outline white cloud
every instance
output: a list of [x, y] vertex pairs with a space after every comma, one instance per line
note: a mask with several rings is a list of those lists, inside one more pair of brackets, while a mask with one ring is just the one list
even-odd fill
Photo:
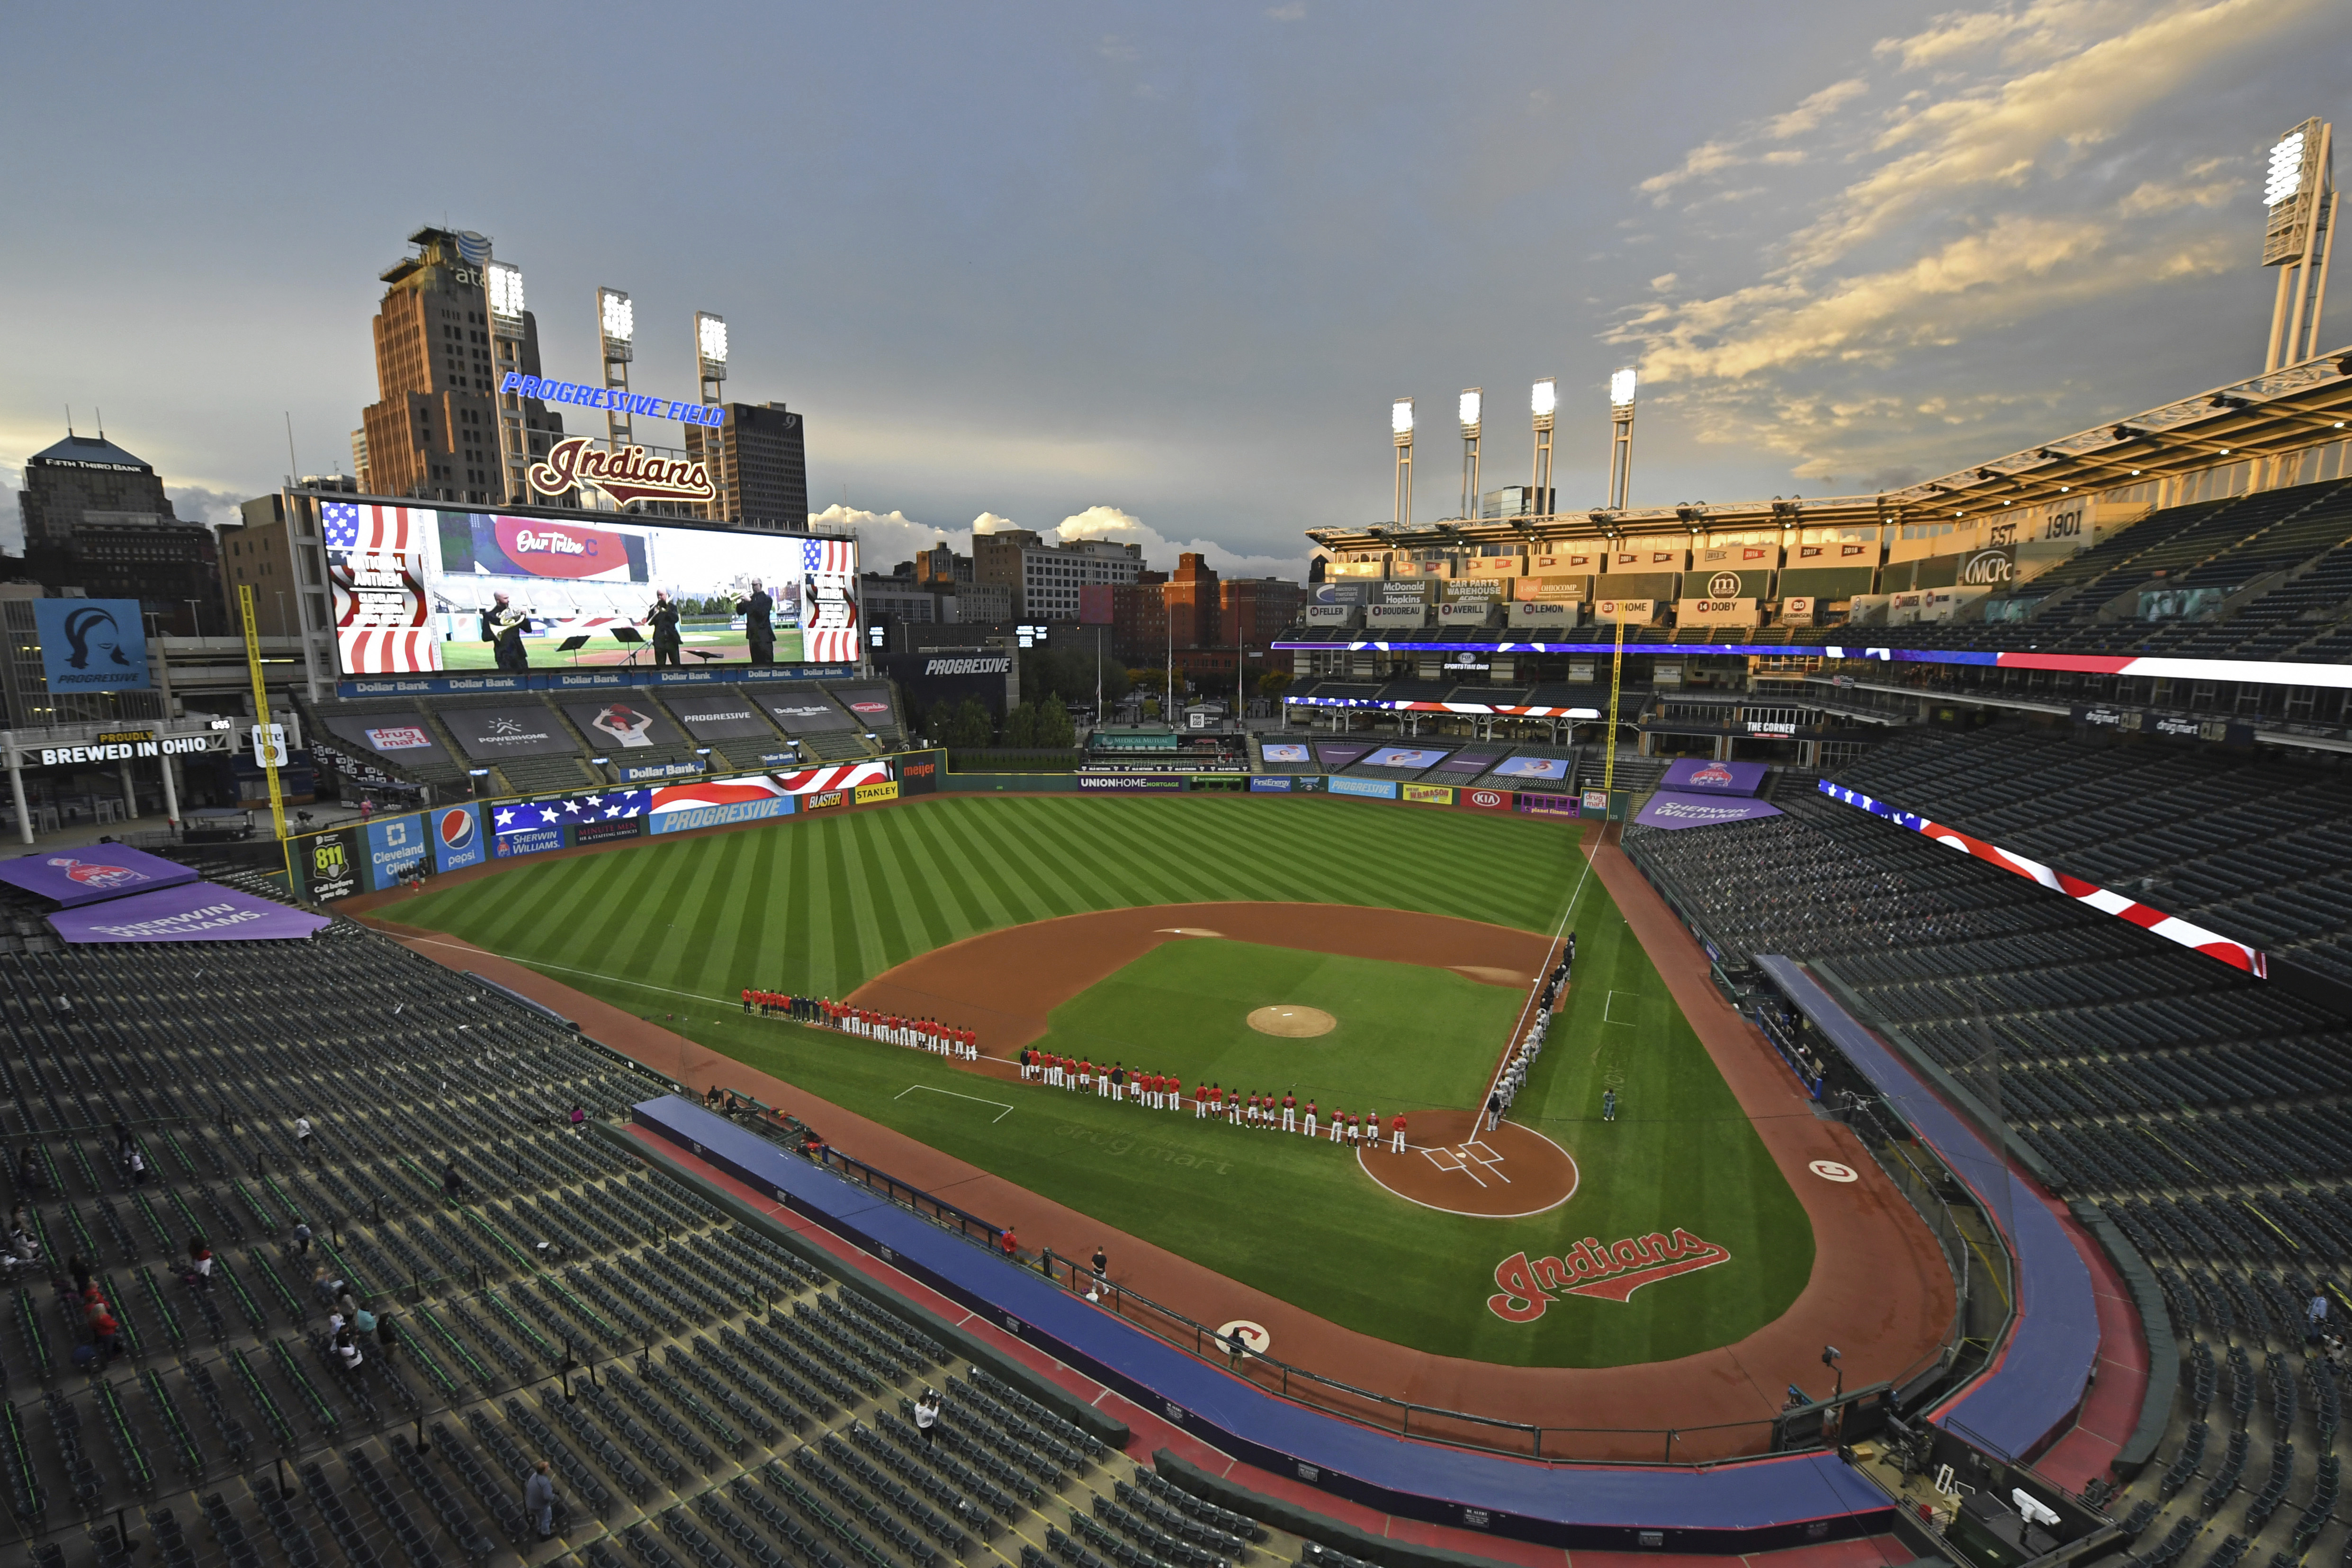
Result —
[[[1161, 571], [1172, 570], [1181, 553], [1197, 552], [1222, 576], [1277, 576], [1297, 580], [1305, 578], [1305, 543], [1297, 556], [1244, 555], [1212, 539], [1171, 539], [1131, 514], [1110, 505], [1096, 505], [1034, 531], [1050, 539], [1065, 543], [1087, 538], [1140, 545], [1145, 566]], [[895, 565], [944, 540], [959, 553], [971, 553], [973, 536], [1030, 526], [985, 510], [965, 528], [948, 528], [922, 523], [898, 510], [882, 513], [835, 505], [810, 516], [813, 526], [853, 528], [860, 538], [862, 570], [887, 573]]]
[[[1610, 340], [1634, 347], [1654, 401], [1678, 409], [1698, 442], [1780, 452], [1801, 478], [1882, 479], [1910, 461], [2027, 438], [2063, 386], [2006, 374], [1994, 343], [2032, 352], [2091, 313], [2160, 309], [2164, 291], [2245, 264], [2245, 217], [2228, 209], [2252, 188], [2253, 155], [2223, 156], [2197, 106], [2215, 75], [2254, 51], [2291, 47], [2298, 29], [2324, 31], [2325, 0], [2031, 0], [1942, 14], [1912, 36], [1878, 42], [1864, 68], [1809, 93], [1785, 112], [1702, 137], [1676, 167], [1635, 186], [1657, 204], [1678, 201], [1694, 253], [1678, 269], [1691, 284], [1629, 305]], [[1761, 257], [1747, 280], [1719, 271], [1722, 258], [1745, 253]], [[1742, 246], [1726, 225], [1753, 226]]]

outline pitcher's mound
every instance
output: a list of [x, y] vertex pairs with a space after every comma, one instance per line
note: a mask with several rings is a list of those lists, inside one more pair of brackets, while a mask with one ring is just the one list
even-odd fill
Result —
[[1337, 1020], [1331, 1014], [1318, 1009], [1299, 1006], [1269, 1006], [1257, 1009], [1247, 1014], [1246, 1023], [1255, 1031], [1281, 1038], [1311, 1038], [1328, 1033], [1336, 1028]]

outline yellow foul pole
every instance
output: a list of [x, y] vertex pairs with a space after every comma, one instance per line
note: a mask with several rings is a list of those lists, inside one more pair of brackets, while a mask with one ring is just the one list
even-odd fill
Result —
[[266, 743], [271, 721], [263, 673], [252, 588], [249, 584], [239, 584], [238, 594], [247, 665], [251, 685], [257, 727], [266, 741], [257, 748], [267, 779], [275, 838], [282, 842], [286, 837], [286, 822], [282, 789], [276, 760], [276, 747]]

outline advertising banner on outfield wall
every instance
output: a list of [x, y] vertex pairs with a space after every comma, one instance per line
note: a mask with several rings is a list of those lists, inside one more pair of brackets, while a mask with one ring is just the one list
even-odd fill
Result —
[[368, 879], [371, 891], [382, 891], [396, 886], [426, 866], [430, 852], [427, 818], [423, 815], [404, 815], [369, 821], [363, 831], [368, 851]]
[[572, 829], [572, 841], [577, 846], [637, 838], [643, 835], [646, 824], [641, 817], [618, 820], [583, 821]]
[[1577, 818], [1580, 816], [1580, 801], [1572, 796], [1540, 793], [1517, 792], [1513, 805], [1518, 813], [1545, 817], [1562, 818]]
[[1292, 791], [1293, 775], [1259, 775], [1251, 777], [1249, 787], [1250, 792], [1280, 793], [1288, 793]]
[[1191, 776], [1184, 774], [1144, 773], [1094, 774], [1081, 773], [1076, 776], [1079, 792], [1160, 792], [1184, 790]]
[[1398, 799], [1399, 785], [1393, 780], [1373, 779], [1336, 776], [1327, 780], [1328, 792], [1339, 795], [1387, 800]]
[[1446, 806], [1453, 804], [1455, 789], [1451, 786], [1406, 783], [1402, 788], [1402, 798], [1405, 802]]
[[306, 841], [306, 848], [298, 860], [310, 903], [324, 903], [362, 892], [360, 872], [361, 852], [356, 834], [347, 830], [316, 835]]
[[1514, 795], [1509, 791], [1483, 789], [1463, 789], [1458, 793], [1457, 804], [1467, 809], [1504, 811], [1512, 810]]
[[794, 812], [796, 794], [773, 775], [653, 788], [646, 815], [648, 831], [656, 835], [772, 819]]
[[885, 781], [857, 786], [853, 792], [855, 803], [864, 805], [897, 800], [899, 794], [899, 787], [897, 781]]
[[464, 869], [485, 862], [488, 852], [478, 808], [469, 804], [436, 809], [425, 814], [433, 838], [436, 872], [444, 873]]
[[898, 760], [898, 779], [901, 796], [935, 794], [941, 787], [940, 775], [945, 766], [945, 753], [938, 749], [906, 754]]
[[494, 852], [498, 858], [518, 858], [553, 851], [564, 847], [562, 829], [535, 829], [529, 831], [499, 835], [495, 841]]

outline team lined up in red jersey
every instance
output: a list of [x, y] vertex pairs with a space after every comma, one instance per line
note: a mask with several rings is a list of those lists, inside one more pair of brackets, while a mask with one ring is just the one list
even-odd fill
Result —
[[[1372, 1110], [1360, 1117], [1333, 1108], [1326, 1122], [1311, 1096], [1302, 1108], [1294, 1092], [1279, 1095], [1225, 1089], [1219, 1083], [1196, 1083], [1190, 1096], [1196, 1121], [1215, 1118], [1249, 1130], [1280, 1131], [1357, 1147], [1381, 1145], [1381, 1113]], [[1101, 1098], [1153, 1110], [1180, 1111], [1187, 1098], [1179, 1076], [1128, 1068], [1121, 1062], [1099, 1067], [1087, 1059], [1073, 1059], [1026, 1047], [1018, 1054], [1021, 1079], [1071, 1092], [1092, 1092]], [[1407, 1118], [1397, 1113], [1390, 1121], [1390, 1147], [1395, 1152], [1404, 1152]]]
[[744, 1012], [759, 1016], [782, 1018], [908, 1048], [920, 1049], [958, 1060], [979, 1060], [976, 1031], [945, 1024], [937, 1019], [885, 1013], [830, 999], [747, 988], [740, 991]]

